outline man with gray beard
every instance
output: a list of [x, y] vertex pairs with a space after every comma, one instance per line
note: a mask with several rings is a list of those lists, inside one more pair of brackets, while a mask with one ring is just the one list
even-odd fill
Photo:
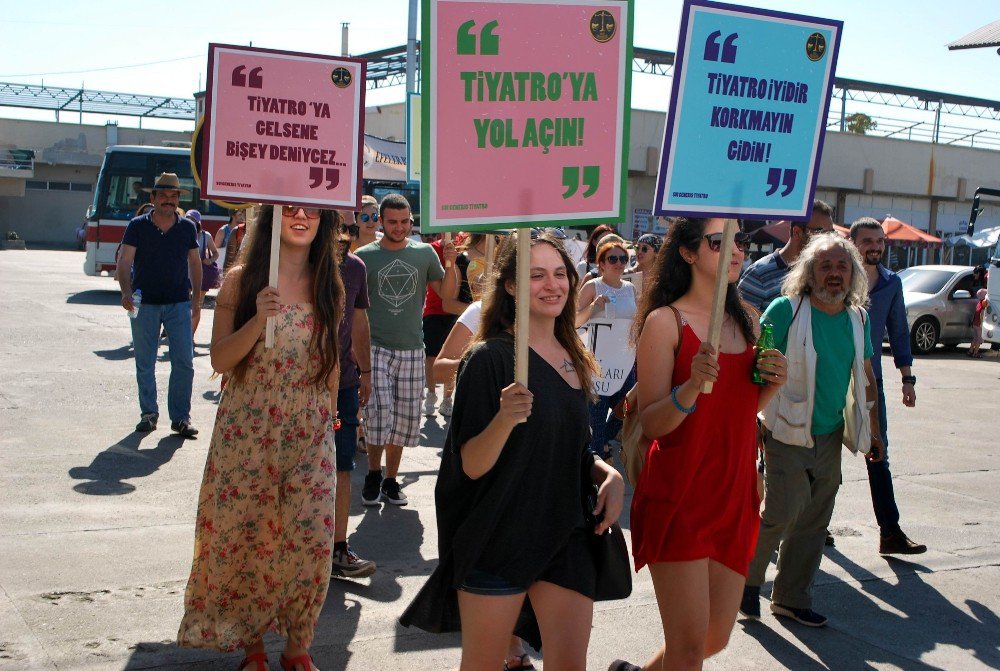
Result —
[[[867, 453], [869, 459], [880, 459], [882, 453], [880, 437], [872, 434], [871, 427], [878, 427], [875, 382], [870, 360], [873, 355], [869, 319], [862, 307], [867, 301], [867, 282], [860, 255], [852, 244], [838, 235], [814, 235], [783, 282], [782, 296], [771, 303], [760, 320], [773, 324], [776, 348], [784, 352], [788, 362], [788, 380], [764, 411], [765, 439], [765, 493], [757, 545], [739, 610], [746, 618], [760, 617], [759, 590], [772, 557], [778, 549], [777, 571], [771, 594], [771, 612], [808, 626], [823, 627], [827, 618], [812, 610], [811, 586], [821, 561], [826, 533], [841, 480], [841, 444]], [[845, 409], [853, 421], [845, 428]]]

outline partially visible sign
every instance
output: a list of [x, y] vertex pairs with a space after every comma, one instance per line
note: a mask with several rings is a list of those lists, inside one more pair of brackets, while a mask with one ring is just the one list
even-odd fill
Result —
[[421, 92], [428, 102], [422, 106], [421, 229], [426, 232], [576, 224], [623, 223], [625, 215], [631, 63], [632, 0], [539, 0], [512, 2], [489, 0], [423, 0], [421, 56]]
[[406, 117], [407, 125], [407, 151], [406, 155], [407, 173], [407, 181], [420, 182], [420, 161], [422, 141], [421, 130], [421, 96], [417, 93], [409, 93], [407, 97]]
[[329, 208], [358, 209], [360, 202], [366, 65], [362, 60], [210, 43], [204, 148], [203, 194], [208, 198], [239, 202], [267, 202]]
[[406, 143], [380, 138], [370, 135], [364, 135], [363, 178], [368, 180], [387, 181], [405, 181], [407, 174], [407, 155]]
[[[601, 367], [601, 375], [593, 380], [593, 391], [600, 396], [610, 396], [621, 389], [635, 362], [635, 352], [629, 345], [629, 333], [632, 323], [632, 319], [610, 319], [599, 318], [590, 320], [577, 330], [584, 344], [596, 357]], [[607, 303], [605, 308], [613, 310], [613, 303]]]
[[686, 0], [683, 10], [672, 91], [658, 177], [655, 214], [807, 220], [811, 213], [843, 22], [699, 0]]
[[634, 208], [632, 217], [633, 229], [632, 235], [633, 239], [642, 234], [652, 232], [654, 224], [653, 221], [652, 210], [647, 208]]

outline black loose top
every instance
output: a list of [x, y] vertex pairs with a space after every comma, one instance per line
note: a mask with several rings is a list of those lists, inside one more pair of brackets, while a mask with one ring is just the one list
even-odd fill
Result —
[[526, 590], [568, 540], [572, 532], [585, 526], [581, 501], [581, 483], [592, 467], [594, 457], [587, 447], [589, 439], [589, 409], [584, 391], [572, 388], [550, 364], [532, 350], [529, 355], [529, 389], [534, 397], [531, 416], [512, 431], [493, 469], [474, 481], [462, 471], [461, 446], [484, 430], [498, 412], [500, 391], [514, 381], [514, 339], [506, 334], [475, 345], [460, 365], [451, 424], [435, 491], [439, 546], [439, 565], [399, 621], [406, 626], [413, 625], [432, 632], [460, 630], [456, 591], [472, 568], [494, 575]]

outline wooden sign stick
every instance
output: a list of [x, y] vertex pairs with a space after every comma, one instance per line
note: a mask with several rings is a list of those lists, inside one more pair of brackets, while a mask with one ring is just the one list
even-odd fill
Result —
[[[731, 262], [735, 235], [738, 228], [738, 222], [734, 219], [726, 219], [719, 254], [717, 274], [709, 325], [708, 341], [715, 350], [717, 359], [720, 348], [722, 326], [724, 318], [725, 301], [728, 288], [729, 267]], [[713, 388], [713, 382], [704, 382], [701, 389], [701, 393], [711, 393]]]
[[530, 275], [531, 229], [527, 228], [517, 229], [517, 245], [515, 337], [515, 381], [527, 387], [528, 383], [528, 375], [529, 347]]
[[496, 243], [495, 234], [491, 232], [486, 234], [485, 249], [484, 255], [487, 272], [493, 267], [493, 262], [495, 254]]
[[[452, 233], [447, 231], [444, 235], [444, 245], [448, 245], [448, 244], [452, 243]], [[454, 264], [450, 261], [445, 261], [445, 268], [450, 268]]]
[[[275, 204], [273, 208], [269, 275], [269, 285], [277, 289], [278, 287], [278, 265], [280, 249], [280, 239], [282, 224], [282, 218], [283, 206]], [[269, 317], [266, 322], [265, 337], [265, 348], [269, 349], [274, 346], [275, 324], [275, 317]]]

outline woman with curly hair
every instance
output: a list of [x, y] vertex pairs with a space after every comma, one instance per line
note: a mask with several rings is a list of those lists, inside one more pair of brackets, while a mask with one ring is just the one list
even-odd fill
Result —
[[[339, 213], [289, 206], [282, 207], [278, 272], [280, 291], [268, 285], [273, 206], [264, 205], [236, 264], [227, 274], [217, 300], [211, 349], [212, 367], [231, 376], [221, 398], [199, 497], [193, 565], [185, 596], [185, 612], [178, 635], [179, 645], [224, 650], [245, 649], [241, 670], [267, 671], [268, 663], [262, 639], [266, 631], [276, 631], [288, 638], [280, 662], [285, 671], [314, 671], [308, 651], [330, 579], [334, 516], [336, 400], [338, 391], [338, 326], [342, 318], [344, 295], [335, 250]], [[264, 332], [268, 317], [275, 320], [274, 347], [264, 348]]]
[[532, 241], [530, 257], [530, 299], [527, 306], [529, 325], [529, 386], [514, 382], [514, 337], [516, 274], [516, 245], [505, 245], [489, 282], [480, 325], [459, 369], [454, 410], [436, 489], [440, 564], [400, 620], [433, 632], [462, 631], [462, 671], [502, 668], [513, 631], [535, 619], [544, 644], [546, 666], [567, 671], [585, 670], [597, 576], [581, 501], [584, 475], [598, 487], [597, 512], [604, 514], [595, 531], [601, 533], [616, 520], [622, 508], [624, 485], [619, 473], [591, 454], [587, 446], [588, 402], [598, 364], [578, 339], [574, 326], [577, 277], [570, 258], [555, 237], [544, 233]]

